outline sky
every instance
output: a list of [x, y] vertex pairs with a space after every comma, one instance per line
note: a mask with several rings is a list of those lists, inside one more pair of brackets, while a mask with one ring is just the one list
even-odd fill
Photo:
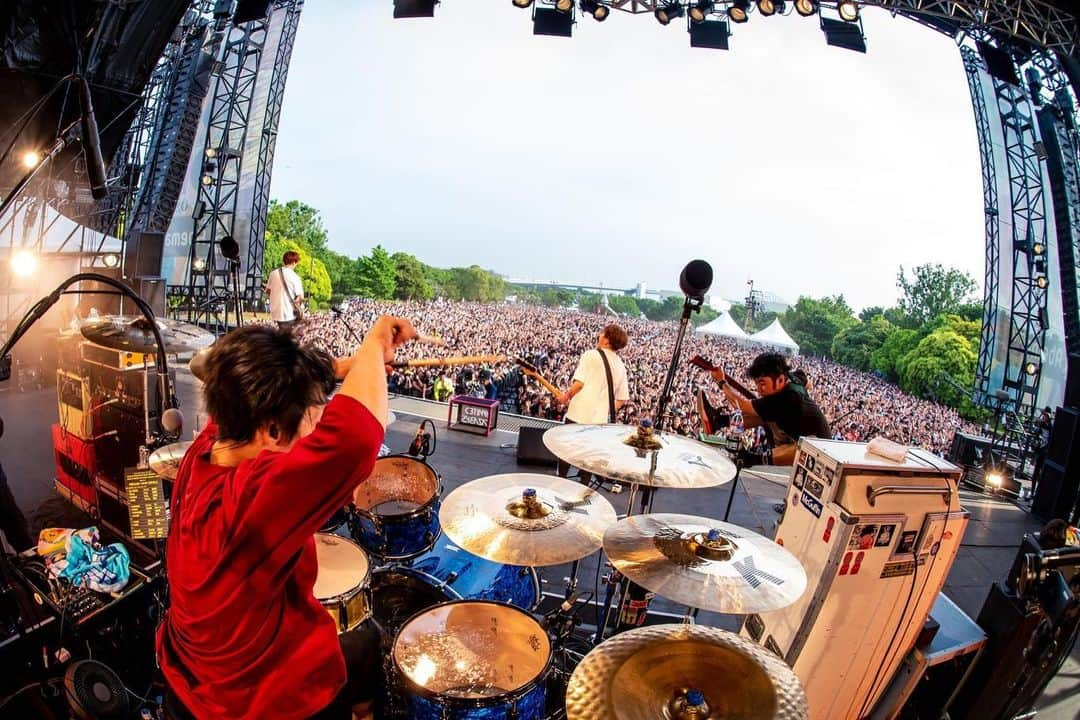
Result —
[[932, 262], [960, 268], [982, 283], [984, 250], [982, 195], [977, 137], [961, 56], [951, 38], [880, 10], [863, 9], [867, 55], [827, 46], [816, 18], [751, 16], [749, 24], [734, 26], [729, 51], [691, 48], [683, 20], [661, 27], [650, 14], [613, 13], [603, 24], [579, 13], [573, 39], [532, 36], [531, 15], [505, 0], [442, 0], [433, 19], [392, 20], [392, 0], [310, 0], [303, 9], [285, 93], [272, 181], [273, 198], [303, 201], [320, 210], [334, 250], [357, 257], [378, 244], [440, 267], [478, 265], [512, 278], [674, 290], [681, 268], [692, 258], [706, 259], [714, 268], [713, 294], [743, 298], [748, 281], [787, 300], [841, 294], [855, 308], [895, 304], [897, 269]]

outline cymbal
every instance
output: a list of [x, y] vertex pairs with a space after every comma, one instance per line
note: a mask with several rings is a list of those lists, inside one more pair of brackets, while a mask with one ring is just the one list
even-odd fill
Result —
[[163, 446], [154, 451], [149, 458], [150, 469], [162, 477], [169, 479], [175, 479], [182, 459], [192, 444], [192, 441], [184, 441]]
[[610, 503], [601, 495], [578, 483], [556, 476], [522, 473], [511, 473], [484, 477], [460, 486], [443, 499], [439, 515], [442, 530], [456, 545], [482, 558], [499, 563], [526, 566], [544, 566], [564, 564], [587, 556], [601, 548], [605, 529], [616, 522], [617, 516]]
[[566, 702], [567, 720], [653, 720], [657, 718], [738, 718], [742, 720], [806, 720], [809, 716], [806, 696], [799, 678], [778, 656], [731, 632], [698, 625], [670, 624], [636, 628], [614, 636], [593, 649], [575, 669], [568, 684]]
[[213, 347], [212, 343], [195, 352], [189, 361], [188, 366], [190, 372], [200, 381], [205, 381], [206, 377], [206, 362]]
[[735, 477], [737, 468], [722, 451], [689, 438], [669, 433], [655, 433], [654, 437], [661, 446], [659, 450], [644, 450], [627, 445], [624, 441], [636, 435], [637, 427], [614, 424], [599, 425], [567, 424], [548, 429], [543, 436], [544, 444], [558, 457], [567, 463], [605, 478], [654, 487], [677, 488], [702, 488], [722, 485]]
[[[117, 350], [142, 353], [153, 353], [158, 350], [153, 332], [146, 318], [140, 316], [103, 316], [97, 319], [85, 321], [80, 328], [82, 335], [93, 343]], [[160, 317], [155, 319], [167, 353], [180, 353], [197, 351], [211, 344], [214, 340], [214, 335], [195, 326]]]
[[725, 613], [747, 614], [778, 610], [796, 601], [806, 589], [806, 574], [800, 562], [790, 552], [767, 538], [735, 525], [706, 518], [677, 514], [658, 513], [627, 517], [608, 529], [604, 535], [604, 549], [613, 565], [633, 582], [668, 599], [690, 607]]

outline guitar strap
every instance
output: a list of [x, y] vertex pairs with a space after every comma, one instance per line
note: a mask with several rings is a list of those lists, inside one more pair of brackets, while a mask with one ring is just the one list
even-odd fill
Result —
[[609, 406], [608, 421], [610, 423], [616, 422], [616, 414], [614, 396], [613, 379], [609, 361], [602, 349], [597, 348], [603, 362], [607, 381]]
[[279, 278], [282, 284], [291, 307], [292, 307], [295, 319], [301, 319], [301, 312], [297, 305], [296, 300], [291, 291], [283, 272], [284, 268], [282, 267], [278, 269]]

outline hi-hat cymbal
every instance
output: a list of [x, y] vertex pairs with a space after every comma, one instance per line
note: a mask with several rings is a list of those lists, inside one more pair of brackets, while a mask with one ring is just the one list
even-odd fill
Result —
[[790, 552], [767, 538], [735, 525], [706, 518], [677, 514], [658, 513], [628, 517], [608, 528], [604, 535], [604, 549], [613, 565], [633, 582], [668, 599], [690, 607], [725, 613], [750, 614], [780, 609], [797, 600], [806, 588], [806, 576], [802, 565]]
[[[82, 335], [88, 340], [96, 344], [118, 350], [141, 353], [153, 353], [158, 350], [153, 331], [145, 317], [140, 316], [103, 316], [97, 319], [85, 321], [80, 328]], [[154, 318], [160, 333], [167, 353], [180, 353], [197, 351], [211, 344], [214, 340], [214, 335], [196, 326], [164, 318]]]
[[152, 453], [149, 458], [150, 469], [162, 477], [169, 479], [175, 479], [182, 459], [192, 444], [192, 440], [170, 444], [159, 448]]
[[806, 720], [808, 714], [807, 698], [798, 677], [778, 656], [731, 632], [703, 626], [678, 624], [649, 626], [619, 633], [593, 649], [576, 668], [568, 684], [566, 700], [567, 720], [654, 720], [658, 718], [738, 718], [742, 720]]
[[567, 424], [547, 430], [543, 436], [544, 443], [557, 457], [574, 466], [606, 478], [648, 486], [672, 488], [703, 488], [721, 485], [736, 477], [736, 468], [724, 453], [719, 450], [689, 438], [669, 433], [655, 433], [654, 437], [661, 444], [658, 450], [645, 450], [626, 444], [626, 440], [637, 434], [637, 427], [615, 424], [599, 425]]
[[560, 477], [522, 473], [512, 473], [485, 477], [470, 482], [454, 490], [443, 500], [439, 515], [442, 531], [459, 547], [482, 558], [500, 563], [527, 566], [543, 566], [563, 564], [585, 557], [600, 549], [605, 530], [616, 522], [617, 516], [610, 503], [602, 496], [578, 483]]

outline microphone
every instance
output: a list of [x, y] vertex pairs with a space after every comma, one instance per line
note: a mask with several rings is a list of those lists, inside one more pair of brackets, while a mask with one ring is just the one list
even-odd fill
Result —
[[100, 136], [93, 108], [89, 84], [84, 76], [77, 78], [79, 101], [81, 112], [82, 143], [87, 171], [92, 197], [99, 200], [107, 196], [106, 177], [106, 172], [100, 145]]
[[336, 305], [332, 305], [328, 308], [336, 315], [342, 315], [343, 311], [340, 306]]
[[710, 288], [713, 280], [713, 271], [707, 261], [697, 259], [689, 262], [682, 271], [679, 280], [680, 288], [685, 295], [696, 300], [702, 300]]
[[160, 420], [161, 426], [165, 432], [171, 435], [179, 434], [183, 426], [183, 413], [177, 408], [168, 408], [163, 413]]

